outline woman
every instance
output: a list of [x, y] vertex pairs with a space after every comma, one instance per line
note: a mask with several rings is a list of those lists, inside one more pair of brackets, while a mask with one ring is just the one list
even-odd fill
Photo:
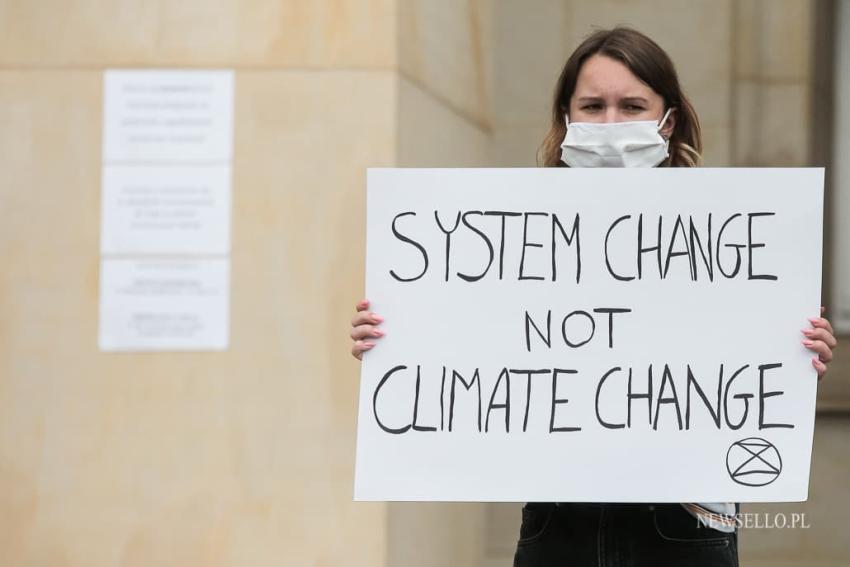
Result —
[[[676, 71], [668, 55], [652, 40], [631, 28], [619, 27], [612, 30], [599, 30], [586, 39], [567, 60], [555, 88], [550, 129], [541, 146], [542, 163], [547, 167], [631, 166], [636, 167], [694, 167], [701, 163], [702, 142], [697, 115], [680, 88]], [[514, 561], [515, 567], [557, 565], [738, 565], [734, 503], [626, 504], [529, 503], [523, 508], [521, 530]], [[836, 343], [830, 323], [823, 317], [810, 319], [801, 342], [816, 354], [811, 360], [820, 380], [825, 373]], [[359, 359], [384, 333], [379, 327], [382, 317], [368, 310], [369, 302], [365, 299], [356, 304], [357, 313], [352, 322], [353, 355]]]

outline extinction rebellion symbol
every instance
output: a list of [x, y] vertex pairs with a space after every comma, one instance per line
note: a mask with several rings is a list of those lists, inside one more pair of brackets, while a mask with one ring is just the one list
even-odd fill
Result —
[[733, 443], [727, 451], [726, 462], [727, 470], [732, 480], [742, 485], [757, 487], [766, 485], [776, 480], [782, 469], [782, 458], [774, 445], [764, 439], [756, 437], [751, 437]]

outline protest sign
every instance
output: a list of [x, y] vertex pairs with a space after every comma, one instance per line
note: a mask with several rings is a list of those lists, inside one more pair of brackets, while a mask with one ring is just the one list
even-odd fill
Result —
[[798, 501], [807, 499], [817, 377], [800, 331], [820, 312], [823, 169], [723, 169], [701, 168], [603, 169], [535, 168], [531, 169], [374, 169], [368, 170], [366, 292], [386, 334], [362, 360], [354, 498], [364, 500], [668, 502], [697, 501]]

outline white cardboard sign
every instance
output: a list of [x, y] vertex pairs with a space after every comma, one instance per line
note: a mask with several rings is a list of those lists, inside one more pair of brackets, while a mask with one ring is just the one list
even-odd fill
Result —
[[803, 501], [807, 499], [817, 376], [801, 332], [821, 306], [823, 169], [722, 169], [698, 168], [604, 169], [533, 168], [529, 169], [371, 169], [368, 173], [366, 292], [386, 334], [363, 356], [354, 498], [361, 500], [677, 502]]

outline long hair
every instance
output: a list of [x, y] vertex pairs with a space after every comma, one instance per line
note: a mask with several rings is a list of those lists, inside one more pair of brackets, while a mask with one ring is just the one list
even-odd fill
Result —
[[601, 54], [622, 62], [638, 78], [645, 83], [663, 98], [665, 109], [672, 107], [676, 109], [675, 126], [669, 141], [669, 156], [659, 166], [676, 167], [693, 167], [701, 164], [702, 142], [701, 131], [695, 110], [682, 91], [676, 71], [670, 58], [664, 50], [649, 37], [629, 27], [619, 26], [612, 29], [596, 31], [582, 42], [568, 58], [556, 84], [551, 112], [551, 126], [538, 151], [538, 163], [546, 167], [567, 166], [561, 160], [561, 144], [566, 133], [565, 114], [569, 109], [569, 102], [574, 93], [581, 65], [592, 55]]

